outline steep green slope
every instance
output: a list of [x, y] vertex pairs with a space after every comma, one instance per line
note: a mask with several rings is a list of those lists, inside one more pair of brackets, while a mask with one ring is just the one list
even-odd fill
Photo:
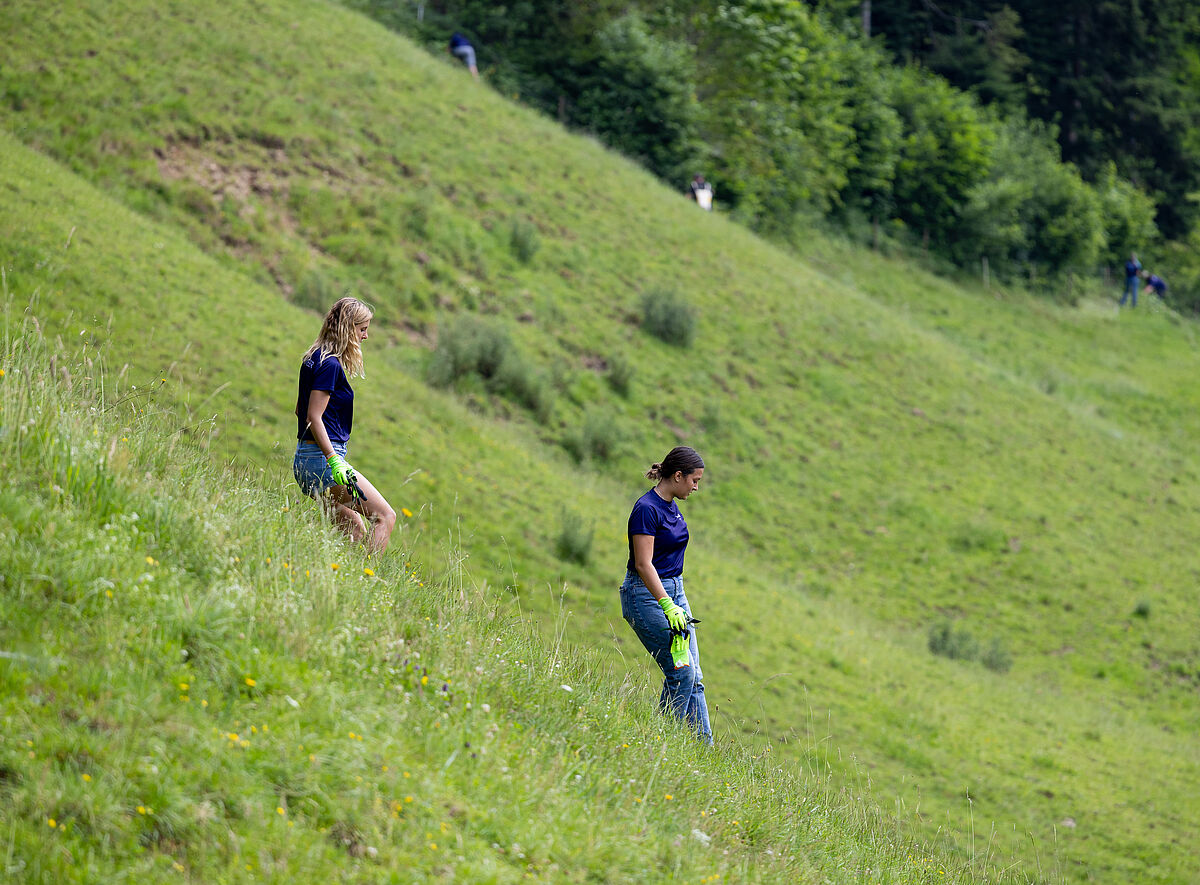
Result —
[[[3, 881], [54, 884], [136, 882], [862, 882], [971, 882], [970, 872], [921, 850], [815, 767], [804, 782], [771, 761], [706, 747], [648, 710], [638, 692], [594, 654], [543, 641], [462, 577], [430, 584], [403, 549], [380, 562], [345, 547], [314, 509], [281, 507], [282, 497], [238, 470], [221, 470], [178, 429], [176, 412], [163, 411], [98, 372], [90, 344], [68, 349], [45, 341], [30, 318], [10, 309], [4, 317], [0, 372], [0, 466], [11, 479], [0, 490], [0, 803]], [[172, 256], [193, 269], [214, 269], [167, 236]], [[110, 243], [124, 245], [129, 221], [111, 206]]]
[[[632, 648], [612, 592], [622, 573], [624, 519], [645, 465], [682, 436], [710, 460], [706, 491], [687, 507], [696, 542], [689, 554], [690, 595], [705, 617], [706, 677], [720, 735], [799, 760], [829, 742], [840, 770], [869, 766], [876, 796], [962, 841], [996, 823], [1007, 856], [1055, 853], [1085, 876], [1185, 882], [1197, 859], [1185, 838], [1197, 821], [1194, 689], [1198, 665], [1189, 544], [1197, 521], [1196, 464], [1172, 427], [1149, 427], [1103, 362], [1057, 346], [1062, 327], [1089, 321], [1055, 309], [990, 313], [1005, 330], [1021, 317], [1020, 339], [986, 348], [912, 309], [933, 289], [964, 326], [976, 321], [960, 295], [902, 266], [861, 275], [890, 305], [864, 296], [846, 267], [801, 264], [655, 186], [643, 173], [497, 98], [369, 24], [321, 4], [144, 8], [134, 3], [49, 11], [17, 3], [0, 12], [7, 31], [24, 36], [3, 78], [3, 125], [143, 212], [186, 231], [226, 267], [181, 261], [176, 240], [134, 222], [116, 251], [107, 238], [112, 213], [15, 148], [5, 151], [0, 227], [11, 292], [40, 292], [37, 313], [57, 330], [92, 335], [138, 384], [169, 377], [156, 397], [185, 406], [195, 433], [216, 413], [216, 455], [264, 468], [268, 485], [286, 489], [295, 361], [315, 332], [317, 320], [280, 298], [314, 305], [351, 282], [380, 305], [353, 457], [398, 506], [411, 509], [425, 565], [436, 568], [440, 539], [453, 532], [478, 579], [515, 591], [524, 608], [552, 620], [560, 587], [571, 610], [568, 637], [619, 654]], [[554, 403], [545, 422], [467, 379], [452, 397], [424, 386], [429, 344], [450, 313], [492, 314], [547, 377]], [[1166, 415], [1188, 411], [1173, 381], [1195, 357], [1184, 331], [1154, 316], [1139, 339], [1140, 365], [1172, 367], [1140, 379]], [[984, 640], [1001, 639], [1016, 657], [1007, 677], [927, 655], [926, 631], [950, 614]], [[699, 312], [692, 348], [665, 347], [636, 328], [641, 294], [663, 286], [684, 292]], [[623, 433], [615, 458], [575, 467], [557, 445], [588, 417]], [[598, 527], [590, 565], [561, 564], [552, 547], [565, 508]], [[611, 390], [598, 367], [621, 358], [636, 368], [628, 399]], [[625, 666], [649, 680], [641, 655], [631, 650]], [[1032, 377], [1022, 368], [1031, 353], [1046, 367]], [[1135, 519], [1154, 530], [1130, 544]], [[1052, 370], [1071, 385], [1042, 384]]]

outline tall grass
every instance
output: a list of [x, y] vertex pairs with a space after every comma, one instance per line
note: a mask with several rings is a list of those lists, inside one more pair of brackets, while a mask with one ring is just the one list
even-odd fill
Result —
[[374, 558], [341, 538], [294, 488], [261, 486], [237, 463], [220, 468], [153, 393], [107, 379], [100, 354], [87, 347], [68, 356], [41, 338], [32, 324], [12, 326], [11, 313], [0, 361], [0, 468], [14, 480], [0, 489], [0, 711], [0, 856], [7, 874], [29, 883], [120, 881], [516, 881], [965, 882], [977, 877], [922, 848], [853, 789], [835, 787], [816, 744], [806, 773], [791, 773], [765, 753], [753, 757], [727, 738], [710, 751], [653, 711], [654, 686], [622, 680], [587, 649], [543, 638], [464, 572], [458, 550], [441, 548], [446, 578], [434, 582], [416, 552], [426, 544], [402, 529], [389, 555]]

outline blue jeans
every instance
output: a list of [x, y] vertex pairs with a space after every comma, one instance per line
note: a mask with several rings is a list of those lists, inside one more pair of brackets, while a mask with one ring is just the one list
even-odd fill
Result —
[[1118, 305], [1123, 306], [1128, 298], [1132, 295], [1132, 307], [1136, 308], [1137, 302], [1139, 281], [1139, 277], [1127, 277], [1126, 282], [1125, 289]]
[[[712, 745], [712, 732], [705, 698], [695, 627], [691, 631], [689, 649], [690, 665], [676, 669], [670, 653], [671, 634], [663, 610], [637, 573], [628, 572], [620, 590], [622, 615], [663, 672], [664, 680], [658, 708], [688, 723], [703, 742]], [[664, 590], [674, 603], [691, 615], [680, 577], [661, 579]]]
[[[319, 446], [313, 441], [302, 441], [297, 444], [293, 465], [293, 473], [297, 482], [305, 494], [315, 498], [324, 493], [326, 489], [336, 484], [333, 480], [332, 472]], [[347, 455], [346, 444], [331, 442], [334, 452], [346, 459]]]

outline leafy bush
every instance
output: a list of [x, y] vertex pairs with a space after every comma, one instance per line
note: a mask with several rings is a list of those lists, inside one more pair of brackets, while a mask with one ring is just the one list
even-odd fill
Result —
[[568, 430], [560, 442], [578, 463], [590, 459], [603, 462], [614, 456], [621, 441], [621, 434], [612, 416], [597, 411], [588, 414], [580, 424]]
[[930, 629], [928, 647], [933, 654], [957, 660], [976, 660], [979, 656], [979, 647], [978, 643], [969, 631], [964, 628], [956, 628], [948, 621], [944, 621]]
[[683, 178], [696, 152], [696, 122], [699, 106], [696, 100], [693, 65], [688, 47], [653, 34], [639, 15], [633, 12], [610, 21], [595, 34], [596, 58], [574, 70], [575, 104], [569, 108], [569, 123], [597, 134], [608, 145], [633, 158], [664, 179]]
[[590, 524], [585, 524], [582, 518], [576, 514], [564, 510], [561, 516], [559, 533], [556, 539], [555, 547], [557, 555], [564, 560], [582, 565], [586, 565], [590, 559], [590, 554], [594, 536], [594, 529]]
[[681, 347], [688, 347], [692, 342], [695, 332], [696, 316], [695, 311], [682, 296], [673, 290], [659, 288], [649, 291], [642, 299], [643, 329], [666, 343]]
[[1031, 266], [1040, 275], [1055, 279], [1073, 270], [1092, 269], [1101, 256], [1107, 236], [1099, 193], [1084, 182], [1073, 166], [1062, 163], [1052, 127], [1032, 121], [1011, 120], [999, 127], [991, 156], [992, 173], [972, 189], [963, 212], [962, 240], [955, 249], [961, 264], [977, 261], [980, 255], [988, 255], [997, 274], [1011, 278], [1025, 275]]
[[618, 355], [611, 358], [608, 363], [607, 381], [611, 388], [622, 397], [628, 397], [634, 373], [633, 364]]
[[296, 305], [323, 313], [327, 312], [338, 298], [336, 286], [321, 270], [315, 268], [308, 271], [294, 293], [293, 300]]
[[536, 227], [526, 219], [514, 218], [510, 226], [510, 247], [515, 257], [523, 264], [530, 264], [540, 247], [540, 239]]
[[436, 386], [446, 387], [467, 376], [478, 376], [491, 392], [507, 397], [534, 411], [540, 419], [547, 417], [552, 406], [552, 394], [546, 381], [515, 348], [506, 332], [497, 325], [472, 316], [461, 316], [451, 323], [441, 333], [429, 367], [429, 381]]
[[1151, 605], [1149, 601], [1143, 599], [1138, 602], [1134, 609], [1133, 614], [1134, 616], [1145, 619], [1149, 617], [1151, 612]]
[[988, 669], [998, 673], [1007, 673], [1011, 668], [1013, 661], [1012, 656], [1000, 639], [994, 639], [980, 657], [981, 663]]
[[948, 621], [944, 621], [930, 628], [928, 643], [929, 650], [934, 654], [954, 660], [978, 661], [993, 672], [1006, 673], [1011, 669], [1013, 659], [1002, 640], [995, 638], [985, 649], [965, 627], [956, 628]]

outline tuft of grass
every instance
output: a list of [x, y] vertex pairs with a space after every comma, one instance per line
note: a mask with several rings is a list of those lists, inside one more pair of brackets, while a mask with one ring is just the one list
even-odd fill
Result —
[[696, 311], [680, 293], [673, 289], [657, 288], [647, 291], [642, 300], [642, 327], [650, 334], [664, 342], [682, 348], [688, 348], [695, 338], [696, 326]]
[[578, 464], [589, 460], [602, 463], [615, 457], [622, 441], [622, 434], [612, 415], [598, 410], [593, 410], [586, 413], [581, 422], [569, 428], [562, 437], [562, 445]]
[[575, 513], [564, 509], [560, 518], [560, 528], [554, 545], [559, 558], [585, 566], [590, 561], [594, 535], [594, 526]]
[[541, 246], [540, 238], [536, 227], [526, 219], [516, 217], [511, 220], [509, 227], [509, 243], [511, 251], [521, 264], [527, 265], [531, 263]]
[[955, 660], [973, 661], [979, 657], [979, 644], [972, 634], [964, 627], [955, 627], [950, 621], [943, 621], [930, 628], [928, 639], [928, 647], [933, 654]]
[[480, 379], [488, 390], [512, 400], [529, 409], [543, 421], [548, 416], [554, 403], [549, 383], [521, 355], [506, 332], [498, 324], [470, 315], [464, 315], [456, 318], [443, 328], [429, 365], [428, 376], [433, 385], [445, 387], [472, 376]]
[[631, 361], [620, 355], [615, 355], [608, 360], [608, 368], [606, 379], [611, 388], [619, 395], [624, 398], [628, 398], [635, 373], [634, 367]]

